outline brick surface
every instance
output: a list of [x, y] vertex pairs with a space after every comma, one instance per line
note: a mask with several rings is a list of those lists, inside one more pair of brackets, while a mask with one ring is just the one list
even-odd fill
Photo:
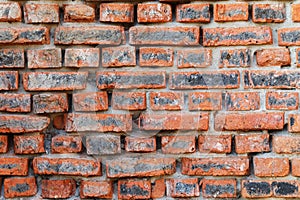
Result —
[[278, 177], [287, 176], [289, 173], [289, 159], [287, 158], [266, 158], [254, 157], [254, 161], [253, 159], [254, 165], [254, 174], [259, 177]]
[[61, 54], [61, 50], [60, 48], [56, 48], [54, 49], [42, 49], [28, 50], [27, 53], [28, 64], [28, 68], [32, 69], [47, 68], [58, 68], [62, 66], [61, 61], [62, 57]]
[[221, 110], [222, 102], [222, 94], [218, 92], [193, 92], [188, 94], [188, 102], [189, 110], [193, 111], [196, 110], [210, 111], [211, 110]]
[[13, 112], [30, 112], [31, 110], [31, 95], [29, 94], [20, 94], [2, 93], [4, 94], [0, 94], [0, 111]]
[[299, 45], [300, 43], [300, 39], [296, 37], [300, 32], [299, 28], [295, 27], [291, 28], [284, 28], [278, 29], [277, 34], [278, 32], [278, 45], [281, 46], [292, 46]]
[[41, 183], [42, 191], [42, 197], [45, 198], [68, 198], [74, 195], [75, 194], [76, 186], [76, 182], [72, 179], [64, 179], [62, 180], [42, 180], [42, 185]]
[[85, 180], [87, 181], [81, 181], [80, 188], [80, 197], [83, 198], [100, 198], [111, 199], [113, 195], [113, 187], [112, 182], [108, 181], [91, 181]]
[[151, 195], [151, 182], [147, 180], [119, 180], [118, 183], [118, 198], [121, 199], [149, 199]]
[[0, 5], [0, 22], [21, 22], [22, 18], [22, 13], [20, 4], [17, 2], [2, 2]]
[[165, 180], [166, 179], [158, 179], [156, 180], [155, 181], [153, 185], [152, 183], [151, 192], [151, 198], [161, 198], [165, 196], [166, 185]]
[[91, 22], [95, 21], [95, 8], [92, 6], [91, 6], [84, 4], [77, 4], [71, 5], [71, 4], [69, 5], [64, 5], [63, 10], [64, 8], [64, 22]]
[[226, 92], [224, 101], [225, 100], [224, 105], [226, 110], [231, 111], [241, 111], [258, 110], [260, 107], [260, 96], [258, 92]]
[[251, 133], [253, 134], [246, 134], [236, 135], [235, 138], [235, 149], [236, 153], [242, 153], [240, 154], [246, 153], [265, 152], [271, 151], [270, 150], [270, 146], [269, 141], [270, 143], [269, 134], [265, 133], [266, 134], [255, 133]]
[[1, 162], [0, 167], [1, 165], [0, 171], [0, 175], [3, 176], [10, 175], [20, 176], [24, 176], [28, 175], [28, 170], [29, 166], [28, 163], [28, 158], [9, 157], [1, 157], [0, 160]]
[[256, 51], [256, 56], [257, 64], [260, 66], [283, 66], [290, 65], [291, 63], [290, 53], [288, 49], [286, 48], [278, 48], [274, 49], [263, 49]]
[[293, 133], [297, 133], [300, 132], [300, 115], [296, 114], [292, 114], [288, 115], [288, 131]]
[[19, 84], [19, 73], [16, 71], [0, 71], [0, 91], [6, 90], [4, 91], [11, 90], [18, 90]]
[[169, 67], [173, 66], [173, 62], [174, 57], [173, 54], [173, 50], [170, 48], [149, 47], [142, 47], [140, 48], [139, 49], [139, 65], [142, 66], [161, 67]]
[[0, 135], [0, 153], [7, 153], [9, 145], [8, 142], [8, 136], [4, 135]]
[[112, 98], [112, 105], [113, 109], [122, 110], [145, 110], [146, 108], [147, 101], [145, 92], [129, 92], [113, 91]]
[[272, 92], [272, 91], [266, 93], [266, 108], [270, 110], [298, 110], [299, 94], [295, 92]]
[[17, 154], [31, 154], [40, 153], [44, 153], [45, 151], [44, 145], [45, 135], [40, 134], [38, 135], [24, 136], [22, 135], [14, 136], [14, 153]]
[[220, 62], [219, 67], [222, 68], [224, 67], [229, 68], [243, 68], [250, 67], [251, 61], [251, 53], [249, 49], [230, 49], [228, 50], [221, 50], [220, 53]]
[[134, 5], [130, 3], [101, 3], [100, 6], [100, 21], [107, 22], [125, 22], [129, 23], [134, 21]]
[[178, 135], [174, 136], [162, 136], [161, 140], [162, 152], [166, 154], [177, 154], [188, 153], [192, 153], [196, 151], [196, 141], [195, 136], [189, 135]]
[[72, 101], [73, 105], [75, 111], [100, 111], [107, 110], [108, 108], [108, 96], [106, 92], [87, 92], [85, 93], [75, 93], [74, 92]]
[[209, 49], [186, 49], [184, 50], [179, 50], [175, 53], [177, 53], [177, 64], [178, 68], [186, 68], [197, 67], [202, 68], [209, 67], [212, 63], [212, 51]]
[[198, 178], [191, 178], [189, 179], [169, 179], [167, 183], [167, 195], [175, 198], [184, 197], [184, 198], [189, 197], [196, 197], [200, 196], [199, 184], [198, 183]]
[[87, 136], [86, 139], [86, 144], [87, 154], [92, 155], [99, 155], [112, 154], [116, 154], [121, 153], [121, 147], [120, 140], [120, 136], [108, 135], [101, 135], [97, 136]]
[[0, 52], [0, 68], [24, 68], [25, 64], [24, 50], [22, 49], [1, 49]]
[[42, 94], [33, 95], [32, 99], [33, 105], [33, 112], [36, 113], [47, 113], [64, 112], [68, 111], [68, 97], [66, 93], [40, 93]]
[[150, 106], [152, 110], [180, 110], [183, 108], [184, 102], [184, 97], [182, 93], [168, 92], [152, 92], [149, 94], [150, 102]]
[[64, 66], [69, 67], [74, 67], [78, 68], [87, 67], [99, 67], [100, 51], [98, 48], [79, 48], [73, 49], [69, 48], [65, 50], [65, 55]]
[[6, 198], [10, 198], [25, 197], [34, 196], [37, 192], [37, 188], [36, 179], [33, 177], [28, 177], [24, 178], [8, 178], [4, 179], [4, 197]]
[[300, 9], [300, 4], [294, 4], [291, 6], [292, 10], [292, 20], [295, 22], [300, 22], [300, 17], [299, 13]]
[[279, 154], [291, 154], [295, 153], [296, 154], [300, 153], [300, 137], [298, 136], [274, 136], [273, 141], [273, 151]]
[[148, 4], [150, 3], [145, 4], [139, 3], [137, 9], [137, 19], [139, 23], [152, 22], [170, 22], [172, 19], [172, 12], [171, 5], [162, 3], [158, 3]]
[[205, 23], [210, 22], [210, 18], [211, 14], [209, 10], [209, 4], [203, 3], [196, 3], [194, 4], [180, 4], [176, 6], [176, 21], [181, 22], [200, 22]]
[[125, 140], [125, 150], [129, 152], [154, 152], [156, 149], [156, 142], [155, 137], [147, 138], [130, 137], [126, 137]]
[[202, 184], [202, 191], [203, 197], [208, 198], [236, 198], [237, 196], [237, 181], [234, 179], [224, 179], [218, 180], [208, 179], [205, 179], [201, 180], [200, 184]]
[[273, 194], [273, 192], [271, 186], [272, 182], [267, 180], [243, 180], [241, 184], [242, 184], [242, 189], [241, 191], [242, 197], [247, 198], [267, 198], [272, 196]]
[[61, 136], [59, 135], [52, 138], [51, 147], [52, 154], [53, 153], [77, 153], [81, 152], [83, 148], [82, 145], [82, 138], [79, 136]]
[[199, 135], [198, 138], [198, 142], [199, 152], [204, 153], [230, 153], [231, 151], [231, 145], [232, 139], [231, 135]]
[[131, 66], [135, 66], [136, 64], [136, 58], [135, 47], [127, 46], [124, 46], [120, 47], [114, 47], [102, 48], [102, 66], [105, 67], [116, 67]]
[[30, 3], [26, 3], [24, 6], [24, 12], [25, 22], [28, 23], [58, 23], [59, 21], [59, 5], [57, 4], [48, 4]]
[[214, 7], [214, 20], [217, 22], [221, 22], [240, 21], [247, 21], [249, 17], [248, 8], [248, 3], [237, 3], [235, 4], [215, 4]]
[[266, 22], [268, 23], [273, 22], [277, 22], [277, 23], [286, 21], [285, 20], [286, 16], [285, 4], [283, 3], [275, 3], [271, 4], [254, 4], [252, 7], [252, 20], [255, 22]]

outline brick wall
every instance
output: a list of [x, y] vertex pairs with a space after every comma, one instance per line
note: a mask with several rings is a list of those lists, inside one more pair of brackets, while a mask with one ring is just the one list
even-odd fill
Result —
[[260, 198], [300, 198], [300, 158], [300, 117], [299, 113], [300, 59], [300, 1], [206, 1], [178, 2], [173, 0], [153, 1], [102, 2], [98, 0], [46, 1], [0, 1], [0, 162], [1, 196], [5, 198], [45, 199], [52, 198], [79, 199], [83, 198], [116, 199], [167, 199], [187, 197], [196, 199], [217, 198], [237, 199]]

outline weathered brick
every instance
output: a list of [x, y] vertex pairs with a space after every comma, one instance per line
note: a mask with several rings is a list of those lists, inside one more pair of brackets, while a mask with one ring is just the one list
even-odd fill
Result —
[[247, 21], [249, 17], [248, 8], [248, 3], [234, 3], [232, 4], [215, 4], [214, 7], [214, 20], [217, 22], [221, 22], [240, 21]]
[[118, 183], [118, 198], [121, 199], [150, 199], [151, 191], [151, 182], [148, 180], [119, 180]]
[[16, 71], [0, 71], [0, 91], [3, 90], [18, 90], [19, 78], [19, 73]]
[[284, 22], [286, 17], [285, 3], [274, 3], [272, 4], [253, 4], [252, 9], [252, 18], [253, 22], [268, 22], [266, 23], [275, 22]]
[[15, 135], [14, 138], [14, 153], [17, 154], [30, 154], [43, 153], [45, 152], [44, 143], [45, 135], [43, 134], [39, 134], [35, 135], [29, 135], [31, 136], [23, 135]]
[[209, 67], [212, 63], [212, 50], [210, 49], [183, 49], [181, 50], [177, 50], [177, 64], [178, 68], [193, 68], [191, 67], [202, 68]]
[[140, 89], [154, 89], [165, 88], [166, 86], [166, 73], [164, 72], [152, 71], [138, 71], [134, 72], [118, 71], [113, 72], [113, 71], [109, 72], [105, 71], [107, 72], [97, 72], [96, 75], [96, 81], [98, 89], [135, 89], [133, 88]]
[[262, 177], [278, 177], [287, 176], [289, 173], [289, 159], [287, 158], [272, 158], [268, 157], [268, 158], [255, 157], [253, 158], [254, 168], [254, 172], [255, 176]]
[[135, 47], [129, 46], [120, 46], [118, 47], [112, 47], [102, 48], [102, 67], [118, 67], [131, 66], [135, 66], [136, 64], [136, 58]]
[[122, 110], [145, 110], [146, 108], [146, 93], [144, 92], [129, 92], [113, 91], [112, 96], [112, 105], [113, 109]]
[[170, 48], [149, 47], [142, 47], [140, 48], [139, 49], [139, 66], [162, 67], [169, 67], [173, 66], [173, 50]]
[[37, 186], [35, 177], [25, 177], [23, 178], [5, 178], [4, 181], [4, 197], [6, 198], [10, 198], [25, 197], [34, 196], [37, 192]]
[[220, 50], [221, 58], [220, 56], [219, 67], [221, 68], [225, 67], [226, 68], [243, 68], [250, 67], [251, 59], [251, 54], [249, 49], [222, 49], [224, 50]]
[[42, 191], [42, 197], [45, 198], [56, 198], [54, 199], [61, 198], [68, 198], [74, 195], [76, 190], [76, 182], [72, 179], [63, 179], [61, 180], [42, 180], [42, 185], [41, 183]]
[[269, 110], [297, 110], [298, 108], [299, 98], [299, 94], [296, 92], [281, 92], [271, 91], [266, 93], [266, 108]]
[[55, 31], [54, 42], [56, 44], [70, 45], [75, 44], [99, 45], [119, 45], [123, 43], [125, 37], [124, 32], [124, 28], [120, 26], [111, 26], [105, 25], [107, 26], [103, 26], [75, 27], [67, 27], [61, 26], [57, 27]]
[[299, 133], [300, 131], [300, 115], [298, 114], [289, 114], [288, 117], [288, 131], [294, 133]]
[[24, 50], [22, 49], [1, 49], [0, 52], [0, 68], [24, 68], [25, 61], [24, 56]]
[[28, 158], [9, 157], [1, 157], [0, 160], [0, 175], [3, 176], [9, 175], [10, 177], [11, 175], [18, 176], [24, 176], [28, 175]]
[[165, 196], [166, 185], [165, 181], [166, 180], [162, 178], [160, 179], [155, 180], [153, 184], [152, 185], [151, 190], [152, 188], [151, 193], [151, 198], [155, 199], [156, 198], [161, 198]]
[[300, 38], [299, 36], [300, 32], [300, 28], [298, 27], [294, 27], [292, 28], [280, 28], [277, 30], [278, 36], [278, 45], [281, 46], [291, 46], [300, 45]]
[[224, 130], [231, 131], [235, 130], [236, 131], [244, 131], [265, 130], [282, 130], [284, 125], [284, 114], [283, 112], [279, 112], [275, 113], [271, 112], [267, 113], [268, 112], [261, 112], [259, 113], [239, 113], [241, 114], [235, 113], [217, 114], [215, 117], [215, 130], [224, 131]]
[[270, 197], [274, 194], [273, 193], [271, 186], [272, 182], [268, 180], [242, 180], [241, 185], [242, 188], [241, 193], [242, 197], [247, 198], [265, 198]]
[[42, 116], [26, 115], [1, 115], [0, 118], [0, 133], [21, 133], [38, 132], [42, 131], [47, 128], [51, 120], [47, 117]]
[[104, 155], [117, 154], [121, 153], [121, 147], [120, 136], [110, 135], [105, 134], [105, 135], [90, 136], [86, 136], [86, 144], [87, 154], [90, 155]]
[[134, 26], [129, 29], [129, 43], [133, 45], [173, 45], [186, 46], [197, 45], [199, 44], [199, 40], [200, 32], [199, 27], [191, 26], [193, 27], [172, 27], [152, 26]]
[[300, 184], [298, 180], [279, 180], [277, 181], [273, 181], [272, 184], [273, 196], [279, 198], [299, 198], [300, 196], [299, 187], [300, 189]]
[[224, 157], [202, 158], [182, 158], [181, 162], [182, 164], [181, 173], [185, 175], [194, 176], [201, 176], [205, 175], [212, 176], [241, 176], [248, 175], [249, 173], [249, 159], [246, 157], [239, 157], [235, 156], [235, 157], [231, 156], [233, 157]]
[[72, 100], [73, 106], [75, 111], [100, 111], [107, 110], [108, 108], [108, 96], [106, 91], [102, 91], [104, 92], [93, 92], [77, 93], [73, 93], [73, 102]]
[[22, 14], [20, 4], [17, 2], [1, 2], [0, 5], [0, 22], [21, 22], [22, 18]]
[[249, 153], [264, 152], [268, 152], [270, 151], [269, 138], [269, 134], [267, 133], [259, 134], [261, 133], [255, 133], [251, 134], [246, 134], [236, 135], [235, 138], [235, 149], [236, 153], [240, 154]]
[[300, 22], [300, 4], [293, 4], [291, 5], [292, 13], [292, 18], [293, 22]]
[[8, 136], [4, 135], [0, 135], [0, 153], [7, 153], [8, 149]]
[[84, 4], [69, 4], [63, 6], [64, 14], [64, 22], [94, 22], [95, 20], [95, 8], [92, 6]]
[[224, 105], [226, 110], [231, 111], [239, 111], [239, 110], [243, 111], [254, 110], [258, 110], [260, 107], [260, 96], [258, 92], [226, 92], [225, 94], [224, 101], [225, 99]]
[[86, 158], [55, 158], [39, 157], [35, 157], [33, 160], [33, 166], [34, 172], [35, 174], [44, 175], [63, 175], [84, 176], [86, 177], [91, 176], [101, 176], [101, 166], [100, 161], [92, 159]]
[[85, 67], [99, 67], [100, 48], [82, 48], [76, 49], [78, 48], [75, 49], [66, 49], [65, 51], [65, 55], [64, 66], [69, 67], [74, 67], [78, 68]]
[[25, 22], [28, 23], [59, 23], [59, 5], [57, 4], [48, 4], [30, 3], [26, 3], [24, 6], [24, 14]]
[[66, 120], [67, 118], [67, 114], [57, 114], [59, 115], [55, 115], [53, 118], [53, 127], [59, 130], [61, 130], [65, 129]]
[[136, 137], [126, 137], [125, 140], [125, 150], [129, 152], [152, 152], [156, 151], [156, 141], [155, 137], [146, 138]]
[[52, 153], [78, 153], [82, 151], [82, 138], [79, 136], [70, 136], [58, 135], [52, 138], [51, 147]]
[[300, 159], [298, 158], [293, 158], [291, 161], [292, 175], [295, 176], [300, 176], [300, 171], [299, 167], [300, 163]]
[[33, 104], [33, 112], [36, 113], [49, 113], [64, 112], [68, 111], [68, 98], [66, 93], [42, 93], [34, 95], [33, 96], [33, 100], [32, 98]]
[[144, 114], [140, 115], [139, 120], [139, 128], [145, 130], [208, 130], [208, 124], [209, 122], [208, 113], [194, 114], [186, 114], [182, 113], [180, 114], [171, 113], [167, 114]]
[[66, 129], [65, 127], [66, 132], [78, 132], [87, 131], [108, 132], [124, 132], [131, 131], [132, 127], [132, 119], [130, 114], [79, 114], [71, 113], [67, 115]]
[[202, 179], [200, 183], [202, 186], [202, 193], [204, 198], [236, 198], [237, 196], [237, 183], [236, 179], [219, 179], [215, 180], [211, 179]]
[[179, 22], [186, 22], [184, 23], [193, 22], [199, 22], [206, 23], [210, 22], [210, 15], [209, 4], [205, 3], [197, 3], [193, 4], [180, 4], [176, 6], [176, 21]]
[[49, 68], [59, 68], [62, 66], [61, 61], [62, 63], [61, 49], [59, 48], [53, 48], [49, 49], [41, 49], [27, 50], [28, 68], [30, 69]]
[[88, 74], [88, 72], [27, 72], [23, 74], [23, 85], [25, 90], [30, 91], [48, 91], [69, 90], [83, 89], [87, 86], [86, 85]]
[[200, 195], [199, 185], [198, 182], [198, 178], [191, 178], [187, 179], [169, 179], [167, 182], [167, 196], [170, 196], [175, 198], [197, 197], [201, 196]]
[[273, 141], [272, 139], [273, 145], [273, 150], [275, 153], [282, 154], [293, 154], [291, 153], [299, 154], [300, 152], [300, 137], [298, 136], [273, 136]]
[[257, 50], [256, 52], [256, 56], [257, 64], [260, 66], [286, 66], [291, 64], [291, 62], [290, 53], [288, 48], [275, 48], [271, 49], [265, 49]]
[[83, 198], [104, 198], [111, 199], [113, 196], [113, 185], [111, 181], [98, 181], [82, 180], [80, 184], [80, 197]]
[[207, 111], [212, 110], [221, 110], [222, 102], [222, 94], [219, 92], [192, 92], [188, 94], [188, 103], [189, 109], [190, 111], [199, 110]]
[[161, 145], [162, 153], [169, 154], [176, 154], [187, 153], [191, 153], [195, 152], [196, 148], [196, 143], [195, 136], [191, 135], [178, 135], [174, 136], [162, 136], [161, 139]]
[[152, 110], [180, 110], [183, 108], [184, 102], [184, 97], [183, 93], [179, 92], [150, 92], [149, 96], [150, 106]]
[[7, 93], [4, 93], [0, 94], [0, 111], [9, 112], [30, 112], [31, 110], [31, 95], [29, 94], [17, 94]]
[[157, 158], [159, 157], [152, 158], [146, 157], [148, 158], [139, 157], [141, 158], [137, 158], [121, 157], [123, 158], [106, 161], [106, 170], [107, 176], [108, 178], [135, 177], [160, 176], [174, 174], [176, 171], [176, 159], [172, 158]]
[[100, 21], [107, 22], [120, 22], [129, 23], [134, 22], [134, 5], [130, 3], [101, 3], [100, 6]]
[[201, 71], [198, 71], [194, 72], [170, 72], [169, 79], [169, 88], [172, 89], [207, 89], [224, 88], [229, 89], [238, 88], [239, 86], [239, 79], [240, 75], [238, 71], [207, 71], [203, 72]]
[[203, 46], [209, 47], [210, 46], [226, 46], [249, 45], [273, 44], [272, 32], [271, 27], [262, 26], [260, 27], [255, 27], [223, 28], [204, 28], [203, 31]]
[[200, 135], [199, 134], [198, 139], [199, 152], [204, 153], [230, 153], [231, 151], [231, 145], [232, 139], [231, 135]]
[[170, 22], [172, 19], [172, 12], [171, 5], [163, 3], [151, 3], [142, 4], [144, 3], [139, 3], [137, 7], [137, 19], [139, 23], [150, 22]]
[[[300, 66], [300, 48], [297, 48], [296, 51], [296, 64], [299, 69]], [[299, 10], [299, 12], [300, 12], [300, 11]]]

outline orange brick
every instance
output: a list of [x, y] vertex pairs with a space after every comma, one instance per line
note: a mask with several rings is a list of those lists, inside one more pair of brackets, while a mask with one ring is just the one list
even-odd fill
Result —
[[265, 49], [257, 50], [256, 53], [256, 57], [257, 63], [258, 65], [263, 67], [270, 66], [286, 66], [291, 64], [291, 62], [290, 53], [288, 48], [275, 48], [271, 49]]
[[176, 21], [178, 22], [182, 22], [186, 23], [191, 22], [191, 23], [196, 22], [200, 22], [205, 23], [210, 22], [210, 15], [209, 4], [203, 3], [195, 3], [191, 4], [180, 4], [176, 6]]
[[175, 198], [198, 197], [200, 196], [199, 184], [198, 183], [198, 178], [191, 178], [187, 179], [171, 179], [167, 180], [167, 196], [173, 197]]
[[107, 22], [119, 22], [130, 23], [134, 21], [134, 5], [129, 3], [101, 3], [100, 6], [100, 21]]
[[236, 198], [237, 196], [237, 183], [236, 179], [219, 179], [215, 180], [211, 179], [202, 179], [200, 183], [202, 186], [202, 193], [204, 198]]
[[72, 179], [65, 179], [61, 180], [42, 180], [42, 185], [41, 183], [42, 191], [42, 197], [45, 198], [68, 198], [74, 195], [76, 190], [76, 182]]
[[225, 109], [228, 111], [237, 111], [242, 110], [240, 111], [258, 110], [260, 107], [260, 96], [258, 92], [226, 92], [225, 95], [225, 103], [224, 101]]
[[197, 67], [202, 68], [209, 67], [212, 63], [212, 50], [210, 49], [184, 49], [182, 50], [177, 50], [177, 64], [178, 68], [194, 68], [192, 67], [199, 68]]
[[135, 47], [129, 46], [121, 46], [119, 47], [112, 47], [102, 48], [102, 67], [118, 67], [131, 66], [135, 66], [136, 64], [136, 56]]
[[4, 197], [7, 198], [25, 197], [34, 196], [37, 192], [37, 186], [35, 177], [27, 177], [23, 178], [5, 178], [4, 181]]
[[277, 23], [286, 21], [285, 20], [286, 16], [285, 4], [283, 3], [275, 3], [271, 4], [253, 4], [252, 9], [252, 18], [253, 22], [266, 22], [268, 23], [273, 22], [277, 22]]
[[139, 48], [139, 64], [140, 66], [159, 67], [169, 67], [173, 66], [173, 50], [170, 48], [149, 47], [148, 47], [143, 47]]
[[145, 4], [139, 3], [137, 9], [137, 19], [139, 23], [150, 22], [170, 22], [172, 19], [172, 10], [170, 5], [168, 4], [160, 3], [156, 3], [148, 4], [150, 3]]
[[22, 135], [14, 136], [14, 150], [15, 154], [30, 154], [43, 153], [45, 152], [44, 143], [45, 135], [43, 134], [40, 134], [36, 135], [32, 135], [28, 136], [26, 135]]
[[0, 3], [0, 22], [21, 22], [22, 18], [22, 13], [20, 5], [18, 2], [4, 2]]
[[163, 136], [161, 137], [162, 153], [169, 154], [176, 154], [187, 153], [191, 153], [195, 152], [196, 148], [196, 143], [195, 136], [189, 135], [177, 135], [175, 136]]
[[85, 112], [92, 111], [101, 111], [108, 110], [108, 96], [106, 91], [102, 91], [104, 92], [93, 92], [77, 93], [73, 93], [73, 106], [75, 111], [82, 111], [80, 112], [87, 111]]
[[189, 109], [190, 111], [199, 110], [207, 111], [214, 110], [221, 110], [222, 102], [222, 94], [219, 92], [193, 92], [188, 94], [188, 99]]
[[247, 21], [249, 17], [248, 8], [248, 3], [236, 3], [234, 4], [215, 4], [214, 7], [214, 20], [217, 22], [221, 22], [240, 21]]
[[254, 157], [253, 161], [254, 165], [254, 174], [259, 177], [280, 177], [287, 176], [289, 173], [289, 159], [287, 158], [266, 158]]
[[296, 92], [280, 92], [272, 91], [266, 93], [266, 109], [271, 110], [297, 110], [298, 108], [299, 98], [299, 94]]
[[184, 102], [184, 97], [183, 93], [177, 92], [150, 92], [149, 96], [150, 106], [152, 110], [180, 110], [183, 108]]
[[57, 4], [48, 4], [30, 3], [26, 3], [24, 6], [24, 13], [25, 22], [28, 23], [59, 23], [59, 5]]
[[293, 4], [291, 5], [292, 11], [292, 20], [295, 22], [300, 22], [300, 4]]
[[113, 185], [111, 181], [96, 181], [82, 180], [80, 186], [80, 197], [83, 198], [104, 198], [111, 199], [113, 196]]
[[92, 6], [84, 4], [71, 4], [67, 5], [64, 5], [63, 10], [64, 8], [64, 22], [94, 22], [95, 20], [95, 8]]
[[269, 138], [269, 134], [265, 133], [266, 134], [262, 134], [256, 133], [258, 134], [253, 133], [255, 134], [246, 134], [236, 135], [235, 138], [235, 147], [236, 153], [242, 154], [245, 153], [266, 152], [270, 151]]
[[231, 151], [231, 143], [232, 139], [231, 135], [200, 135], [198, 136], [199, 152], [204, 153], [230, 153]]

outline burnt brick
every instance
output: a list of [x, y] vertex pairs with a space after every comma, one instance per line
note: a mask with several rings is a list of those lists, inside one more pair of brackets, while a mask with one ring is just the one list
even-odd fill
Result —
[[24, 68], [25, 59], [24, 58], [24, 50], [22, 49], [4, 49], [0, 50], [0, 68]]
[[0, 94], [0, 111], [11, 112], [30, 112], [31, 110], [31, 95], [29, 94], [17, 94], [3, 93], [5, 94]]
[[96, 136], [86, 136], [86, 144], [87, 154], [90, 155], [101, 155], [105, 154], [107, 155], [112, 154], [116, 154], [121, 153], [121, 149], [120, 136], [108, 135], [100, 135]]
[[273, 184], [269, 181], [251, 180], [243, 180], [242, 183], [242, 189], [241, 193], [244, 198], [262, 198], [271, 197], [273, 193], [272, 191], [271, 184]]
[[201, 22], [205, 23], [210, 22], [210, 15], [209, 4], [203, 3], [199, 3], [195, 4], [180, 4], [176, 6], [176, 21], [181, 22], [186, 22], [184, 23], [191, 22]]
[[253, 4], [252, 11], [252, 18], [254, 22], [268, 22], [266, 23], [275, 22], [284, 22], [286, 17], [285, 3], [275, 3], [273, 4]]
[[221, 50], [220, 52], [221, 56], [220, 58], [219, 67], [221, 68], [225, 67], [226, 68], [238, 68], [242, 67], [242, 68], [246, 67], [250, 67], [251, 58], [250, 51], [249, 49], [231, 49], [229, 50]]

